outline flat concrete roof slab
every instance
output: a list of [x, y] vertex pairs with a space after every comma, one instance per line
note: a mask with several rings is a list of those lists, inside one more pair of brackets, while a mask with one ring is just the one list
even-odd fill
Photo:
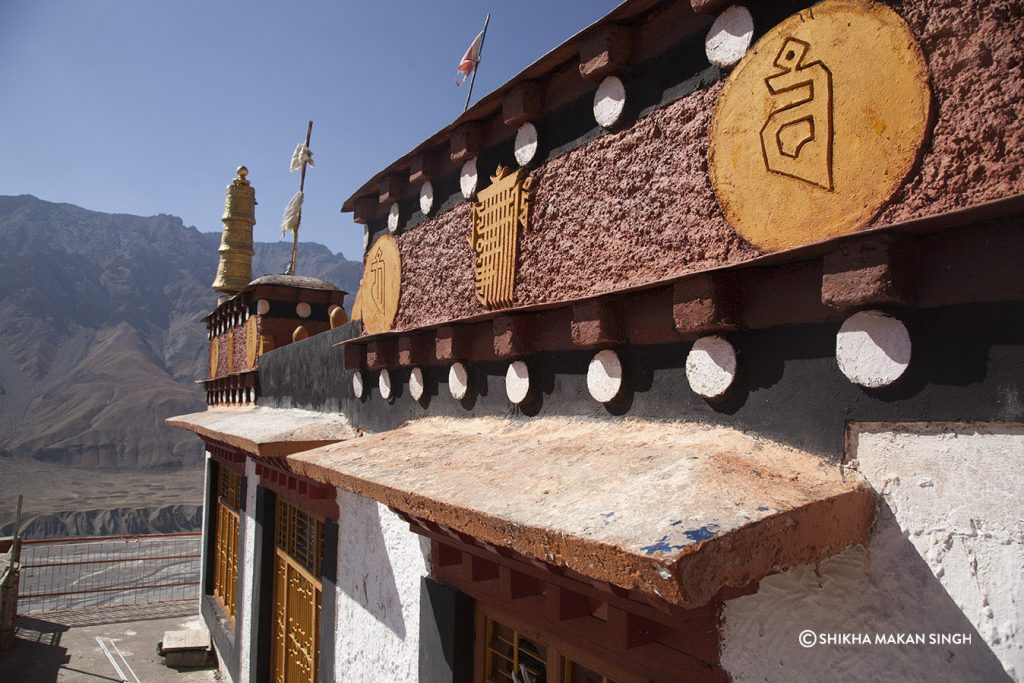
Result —
[[257, 406], [244, 408], [220, 408], [168, 418], [164, 421], [169, 425], [189, 430], [203, 437], [231, 445], [254, 455], [278, 457], [349, 439], [359, 435], [343, 414], [329, 413], [292, 409], [279, 409]]
[[787, 566], [814, 562], [867, 538], [875, 512], [874, 493], [855, 475], [843, 475], [837, 465], [821, 457], [725, 427], [697, 424], [551, 417], [528, 420], [424, 418], [397, 429], [290, 455], [287, 460], [296, 473], [379, 501], [400, 512], [462, 532], [477, 540], [623, 587], [653, 593], [674, 604], [690, 608], [705, 604], [725, 587], [743, 587]]

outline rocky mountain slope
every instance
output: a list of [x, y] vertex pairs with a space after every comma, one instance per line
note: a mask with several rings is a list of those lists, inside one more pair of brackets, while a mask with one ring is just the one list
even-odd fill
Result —
[[[199, 319], [215, 305], [216, 297], [210, 286], [216, 268], [219, 233], [203, 233], [170, 215], [144, 217], [94, 212], [67, 204], [56, 204], [26, 196], [0, 196], [0, 473], [4, 461], [32, 459], [69, 467], [169, 469], [199, 465], [202, 448], [193, 436], [163, 426], [163, 417], [204, 409], [204, 398], [194, 380], [203, 376], [207, 364], [205, 330]], [[354, 294], [362, 267], [318, 244], [306, 243], [300, 247], [300, 273], [325, 279]], [[282, 271], [290, 253], [290, 243], [257, 243], [253, 276]]]

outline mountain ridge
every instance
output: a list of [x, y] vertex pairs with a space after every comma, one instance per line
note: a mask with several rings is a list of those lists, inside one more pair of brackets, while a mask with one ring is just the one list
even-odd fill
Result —
[[[205, 399], [195, 380], [204, 377], [207, 364], [206, 333], [200, 318], [215, 307], [218, 294], [209, 287], [215, 275], [220, 233], [202, 231], [167, 213], [148, 217], [91, 211], [72, 204], [49, 202], [30, 195], [0, 196], [0, 454], [88, 468], [173, 468], [199, 466], [203, 450], [193, 436], [163, 426], [164, 416], [204, 409]], [[316, 242], [300, 243], [299, 273], [324, 279], [351, 293], [357, 288], [362, 266]], [[291, 242], [255, 243], [253, 278], [280, 270], [290, 256]]]

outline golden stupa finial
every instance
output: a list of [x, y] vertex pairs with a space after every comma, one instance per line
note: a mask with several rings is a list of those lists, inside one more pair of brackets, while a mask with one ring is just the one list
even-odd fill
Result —
[[244, 164], [236, 169], [237, 176], [227, 188], [226, 192], [224, 212], [221, 219], [224, 224], [221, 243], [218, 251], [220, 256], [215, 280], [212, 285], [215, 290], [229, 296], [238, 293], [252, 280], [253, 239], [252, 234], [255, 221], [255, 196], [254, 189], [247, 178], [248, 170]]

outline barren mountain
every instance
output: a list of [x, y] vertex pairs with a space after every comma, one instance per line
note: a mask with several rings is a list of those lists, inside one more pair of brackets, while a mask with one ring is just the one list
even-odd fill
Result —
[[[163, 417], [204, 409], [203, 394], [193, 380], [204, 377], [206, 337], [200, 318], [215, 305], [216, 295], [210, 288], [216, 267], [219, 233], [203, 233], [170, 215], [146, 217], [93, 212], [68, 204], [55, 204], [26, 195], [0, 198], [0, 475], [11, 461], [43, 461], [65, 467], [169, 469], [199, 466], [202, 448], [193, 436], [163, 426]], [[362, 266], [313, 242], [300, 247], [300, 273], [325, 279], [354, 294]], [[257, 243], [253, 276], [280, 271], [289, 258], [290, 243]]]

